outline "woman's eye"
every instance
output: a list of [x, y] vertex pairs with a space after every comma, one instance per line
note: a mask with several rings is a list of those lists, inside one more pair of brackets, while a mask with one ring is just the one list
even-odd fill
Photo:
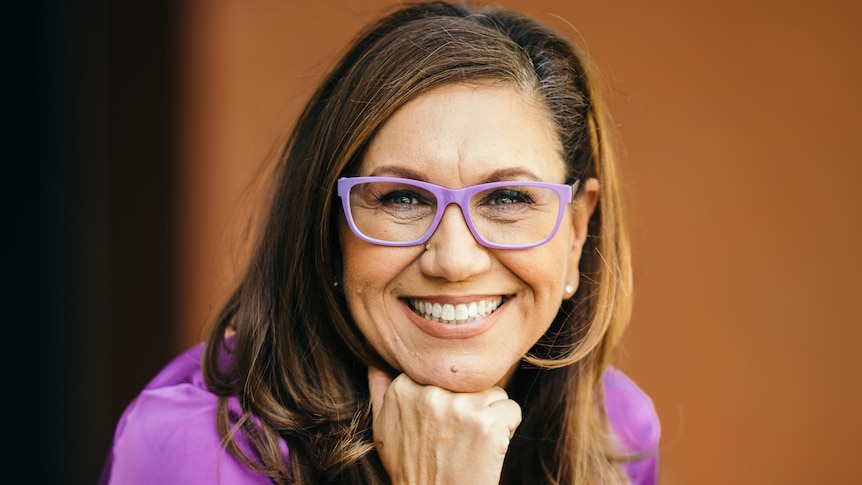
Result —
[[384, 195], [378, 199], [383, 203], [387, 203], [399, 205], [412, 205], [421, 203], [419, 196], [415, 193], [410, 191], [395, 191]]
[[500, 190], [488, 195], [488, 203], [495, 205], [508, 205], [520, 203], [530, 203], [532, 200], [529, 195], [521, 191], [515, 190]]

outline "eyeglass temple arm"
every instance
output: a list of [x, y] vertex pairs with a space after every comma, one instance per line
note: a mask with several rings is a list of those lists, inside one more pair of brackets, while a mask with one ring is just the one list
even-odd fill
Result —
[[572, 191], [572, 199], [574, 200], [578, 190], [579, 189], [580, 179], [578, 179], [571, 185]]

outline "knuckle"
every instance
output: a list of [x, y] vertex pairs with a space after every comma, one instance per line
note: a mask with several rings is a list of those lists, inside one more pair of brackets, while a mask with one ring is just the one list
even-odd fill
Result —
[[441, 389], [434, 386], [424, 386], [419, 392], [416, 402], [420, 411], [434, 415], [440, 414], [442, 404], [444, 400], [444, 391]]

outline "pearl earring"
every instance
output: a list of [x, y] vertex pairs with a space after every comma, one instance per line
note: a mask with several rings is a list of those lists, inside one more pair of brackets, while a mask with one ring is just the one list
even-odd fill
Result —
[[565, 294], [566, 294], [568, 298], [569, 296], [573, 296], [575, 289], [574, 283], [570, 282], [567, 282], [564, 287]]

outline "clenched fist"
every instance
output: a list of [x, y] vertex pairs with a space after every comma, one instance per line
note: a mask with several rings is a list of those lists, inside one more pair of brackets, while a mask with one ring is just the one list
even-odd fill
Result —
[[418, 384], [405, 374], [393, 378], [379, 369], [369, 368], [369, 383], [373, 413], [373, 433], [379, 456], [393, 483], [414, 485], [439, 484], [497, 485], [510, 441], [521, 420], [521, 408], [498, 386], [480, 392], [470, 393], [455, 393], [435, 386]]

